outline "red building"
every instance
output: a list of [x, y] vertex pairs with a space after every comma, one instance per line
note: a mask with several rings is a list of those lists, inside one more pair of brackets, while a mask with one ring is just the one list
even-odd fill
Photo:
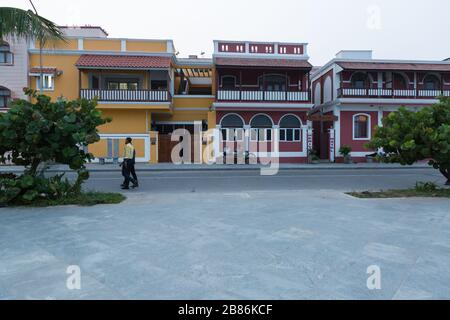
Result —
[[307, 44], [219, 41], [215, 41], [214, 63], [216, 70], [215, 76], [216, 100], [213, 107], [217, 115], [217, 127], [221, 133], [221, 137], [218, 143], [219, 157], [233, 149], [236, 153], [245, 153], [258, 158], [279, 157], [281, 163], [297, 163], [306, 162], [308, 146], [312, 148], [312, 137], [311, 124], [307, 119], [308, 112], [312, 109], [310, 90], [310, 73], [312, 66], [308, 61]]
[[339, 162], [343, 159], [339, 152], [340, 146], [347, 145], [352, 148], [352, 158], [357, 161], [365, 161], [367, 155], [373, 154], [375, 150], [369, 150], [364, 146], [373, 136], [377, 126], [382, 126], [382, 119], [392, 112], [397, 110], [401, 105], [413, 110], [434, 104], [441, 95], [450, 97], [450, 61], [434, 61], [378, 60], [372, 59], [372, 51], [341, 51], [336, 57], [312, 75], [312, 86], [314, 107], [312, 114], [317, 116], [332, 115], [335, 121], [320, 121], [314, 122], [314, 147], [320, 154], [321, 158]]

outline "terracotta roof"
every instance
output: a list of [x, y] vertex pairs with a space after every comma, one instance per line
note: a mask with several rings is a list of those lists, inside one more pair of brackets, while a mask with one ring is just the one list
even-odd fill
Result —
[[286, 59], [272, 59], [266, 58], [262, 59], [250, 58], [219, 58], [219, 57], [215, 59], [216, 65], [221, 66], [239, 66], [262, 67], [278, 67], [301, 68], [306, 68], [311, 69], [312, 65], [308, 61], [304, 60]]
[[[56, 68], [44, 67], [42, 69], [42, 73], [45, 74], [55, 74], [57, 73], [57, 69]], [[37, 74], [41, 73], [41, 68], [39, 67], [33, 67], [30, 69], [30, 73], [33, 74]]]
[[391, 70], [414, 71], [450, 71], [450, 63], [446, 64], [420, 63], [403, 63], [371, 62], [337, 62], [338, 65], [345, 69], [350, 70]]
[[139, 56], [117, 55], [82, 55], [76, 63], [75, 65], [79, 68], [122, 68], [139, 69], [162, 68], [170, 68], [171, 58], [167, 57], [155, 56]]

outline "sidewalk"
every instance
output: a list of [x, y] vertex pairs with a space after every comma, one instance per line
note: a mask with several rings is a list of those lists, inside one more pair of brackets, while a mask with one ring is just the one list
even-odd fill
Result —
[[[376, 169], [421, 169], [432, 168], [426, 163], [421, 163], [410, 166], [402, 166], [398, 164], [363, 163], [355, 164], [345, 164], [323, 163], [321, 164], [280, 164], [280, 170], [286, 171], [287, 170], [353, 170]], [[136, 170], [143, 172], [162, 172], [185, 171], [235, 171], [240, 170], [244, 171], [255, 170], [259, 170], [264, 167], [260, 165], [203, 165], [188, 164], [184, 165], [164, 164], [145, 164], [141, 163], [136, 165]], [[88, 164], [87, 167], [90, 172], [112, 172], [121, 171], [120, 165], [108, 164], [104, 165], [96, 164]], [[67, 166], [61, 165], [52, 165], [47, 172], [68, 172], [72, 171]], [[24, 168], [19, 166], [0, 166], [0, 172], [22, 172]]]

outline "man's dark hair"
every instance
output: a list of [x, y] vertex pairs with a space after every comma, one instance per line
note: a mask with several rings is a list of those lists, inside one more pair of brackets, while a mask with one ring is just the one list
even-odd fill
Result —
[[131, 137], [127, 137], [126, 140], [127, 143], [131, 143], [132, 142], [132, 138]]

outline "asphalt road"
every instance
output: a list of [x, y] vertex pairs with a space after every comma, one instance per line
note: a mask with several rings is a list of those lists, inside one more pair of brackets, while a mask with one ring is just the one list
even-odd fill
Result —
[[[430, 169], [379, 169], [345, 170], [290, 170], [282, 171], [276, 176], [261, 176], [259, 171], [252, 170], [246, 171], [206, 171], [142, 172], [138, 172], [140, 183], [140, 189], [128, 192], [174, 193], [193, 192], [221, 192], [219, 193], [254, 191], [332, 190], [339, 191], [359, 191], [404, 188], [412, 188], [417, 181], [430, 181], [440, 184], [444, 184], [445, 180], [436, 170]], [[85, 189], [101, 191], [118, 191], [123, 179], [120, 172], [93, 172], [89, 181], [85, 185]]]

